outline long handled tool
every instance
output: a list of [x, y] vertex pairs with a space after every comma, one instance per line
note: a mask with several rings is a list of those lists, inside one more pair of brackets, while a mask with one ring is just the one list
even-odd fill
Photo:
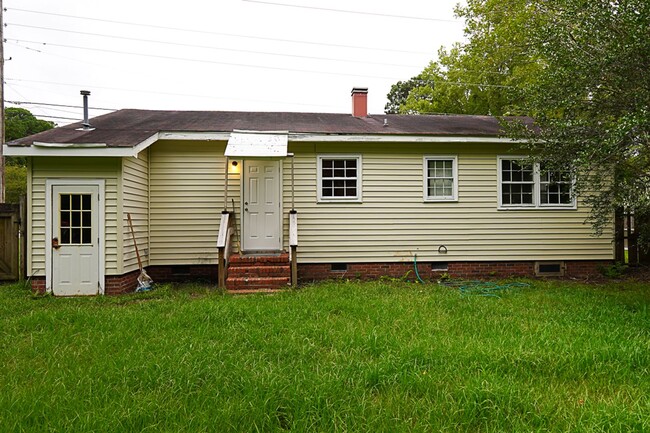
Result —
[[135, 234], [131, 217], [130, 213], [127, 213], [128, 222], [132, 236], [137, 259], [140, 272], [140, 274], [137, 279], [138, 283], [136, 290], [136, 292], [139, 292], [151, 290], [153, 281], [143, 268], [142, 263], [137, 244]]

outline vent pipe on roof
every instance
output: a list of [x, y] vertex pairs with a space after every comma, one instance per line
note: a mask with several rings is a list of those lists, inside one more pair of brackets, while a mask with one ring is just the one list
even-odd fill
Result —
[[367, 102], [368, 88], [360, 88], [356, 87], [352, 89], [352, 115], [355, 117], [368, 117], [367, 106]]
[[86, 90], [81, 90], [80, 93], [83, 97], [83, 125], [84, 129], [90, 129], [91, 127], [89, 120], [89, 119], [88, 96], [92, 93], [91, 92]]

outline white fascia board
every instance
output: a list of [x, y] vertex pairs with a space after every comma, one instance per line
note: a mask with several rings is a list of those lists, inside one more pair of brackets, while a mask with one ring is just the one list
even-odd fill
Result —
[[76, 144], [35, 142], [32, 146], [26, 147], [18, 147], [3, 145], [3, 154], [6, 156], [67, 156], [90, 157], [136, 157], [142, 151], [158, 140], [158, 132], [150, 137], [133, 147], [108, 147], [104, 144], [98, 143], [86, 143]]
[[208, 141], [226, 141], [230, 138], [231, 134], [230, 132], [184, 132], [162, 131], [164, 132], [159, 132], [158, 137], [159, 140], [185, 140]]
[[486, 137], [464, 136], [424, 136], [402, 135], [343, 135], [321, 134], [289, 134], [289, 141], [294, 142], [353, 142], [362, 143], [366, 142], [401, 143], [523, 143], [526, 141], [520, 140], [515, 140], [503, 137]]

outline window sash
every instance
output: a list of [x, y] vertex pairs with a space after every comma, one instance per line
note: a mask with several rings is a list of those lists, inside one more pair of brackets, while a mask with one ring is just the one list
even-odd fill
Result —
[[319, 200], [326, 201], [356, 201], [360, 199], [361, 175], [361, 160], [360, 156], [319, 156], [318, 163], [318, 176]]
[[424, 197], [425, 201], [449, 201], [457, 199], [457, 158], [453, 156], [425, 156], [424, 161]]

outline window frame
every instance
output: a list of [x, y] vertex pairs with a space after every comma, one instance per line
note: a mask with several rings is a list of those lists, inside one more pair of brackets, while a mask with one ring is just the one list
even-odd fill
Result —
[[[318, 203], [362, 203], [362, 154], [319, 154], [317, 157], [317, 193]], [[322, 182], [323, 178], [322, 173], [322, 164], [323, 160], [351, 160], [356, 158], [357, 164], [357, 173], [356, 177], [357, 185], [357, 193], [355, 197], [346, 197], [336, 196], [338, 197], [323, 196]]]
[[497, 194], [498, 210], [577, 210], [577, 202], [576, 198], [573, 194], [573, 182], [571, 182], [571, 202], [567, 204], [541, 204], [541, 186], [540, 163], [533, 163], [533, 203], [529, 204], [517, 204], [515, 205], [503, 204], [502, 194], [503, 190], [502, 165], [502, 160], [523, 160], [528, 157], [519, 155], [499, 155], [497, 158]]
[[[426, 202], [458, 202], [458, 159], [457, 155], [425, 155], [423, 158], [423, 200]], [[429, 182], [428, 169], [428, 161], [437, 161], [445, 161], [452, 160], [452, 195], [439, 197], [429, 195], [428, 180]]]

